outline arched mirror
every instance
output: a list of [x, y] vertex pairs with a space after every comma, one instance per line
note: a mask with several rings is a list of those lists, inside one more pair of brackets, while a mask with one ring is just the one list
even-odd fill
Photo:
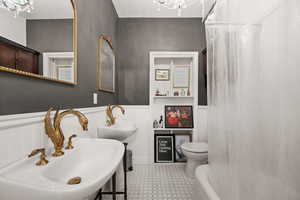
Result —
[[98, 89], [102, 91], [113, 93], [115, 92], [115, 67], [116, 63], [115, 58], [116, 60], [115, 55], [111, 38], [109, 36], [101, 35], [98, 42]]
[[33, 9], [29, 12], [16, 12], [11, 8], [7, 8], [5, 4], [0, 5], [0, 67], [1, 73], [14, 73], [20, 75], [47, 80], [73, 85], [77, 85], [77, 66], [76, 62], [77, 56], [77, 37], [76, 6], [74, 0], [37, 0], [33, 2]]

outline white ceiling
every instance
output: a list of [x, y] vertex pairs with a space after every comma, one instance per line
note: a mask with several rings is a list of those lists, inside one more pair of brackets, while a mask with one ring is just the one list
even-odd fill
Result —
[[73, 10], [72, 5], [70, 0], [35, 0], [34, 3], [34, 9], [32, 13], [26, 14], [22, 14], [25, 18], [30, 19], [66, 19], [73, 18]]
[[[124, 18], [140, 17], [145, 18], [176, 18], [178, 17], [177, 12], [177, 10], [170, 10], [166, 8], [161, 8], [160, 12], [157, 9], [157, 5], [153, 3], [153, 0], [112, 0], [114, 4], [119, 17]], [[201, 0], [197, 0], [195, 4], [185, 9], [183, 9], [182, 13], [182, 17], [202, 17], [202, 13]]]

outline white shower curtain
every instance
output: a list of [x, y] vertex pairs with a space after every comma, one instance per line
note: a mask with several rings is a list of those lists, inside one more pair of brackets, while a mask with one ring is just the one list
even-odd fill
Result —
[[209, 133], [209, 160], [212, 173], [211, 178], [214, 187], [222, 200], [300, 200], [300, 0], [218, 0], [214, 11], [206, 23], [208, 54], [209, 89], [208, 93], [209, 111], [208, 129]]

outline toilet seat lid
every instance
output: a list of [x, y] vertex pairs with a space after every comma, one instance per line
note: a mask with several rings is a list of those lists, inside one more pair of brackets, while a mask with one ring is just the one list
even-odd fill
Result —
[[208, 144], [206, 143], [184, 143], [181, 147], [185, 150], [190, 152], [201, 153], [207, 153], [208, 151]]

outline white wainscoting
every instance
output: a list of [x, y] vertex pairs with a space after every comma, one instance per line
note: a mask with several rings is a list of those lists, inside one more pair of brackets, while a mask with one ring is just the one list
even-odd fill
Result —
[[[35, 113], [12, 115], [0, 116], [0, 168], [18, 160], [25, 158], [33, 149], [45, 147], [49, 152], [52, 147], [52, 144], [46, 135], [44, 129], [44, 124], [43, 120], [46, 112]], [[133, 158], [134, 164], [148, 164], [153, 163], [152, 155], [154, 150], [151, 138], [152, 136], [153, 138], [151, 115], [149, 106], [123, 106], [126, 110], [125, 117], [136, 124], [138, 131], [134, 136], [128, 139], [129, 147], [133, 152]], [[89, 120], [89, 130], [86, 132], [83, 131], [75, 116], [67, 116], [62, 123], [62, 128], [66, 138], [72, 134], [76, 134], [80, 137], [97, 137], [97, 128], [104, 125], [106, 119], [105, 114], [105, 107], [95, 107], [91, 108], [85, 108], [77, 109], [86, 115]], [[198, 138], [204, 141], [207, 136], [207, 118], [207, 107], [200, 106], [198, 110], [199, 117], [198, 119], [199, 129]], [[116, 116], [120, 115], [118, 110], [114, 110]]]

